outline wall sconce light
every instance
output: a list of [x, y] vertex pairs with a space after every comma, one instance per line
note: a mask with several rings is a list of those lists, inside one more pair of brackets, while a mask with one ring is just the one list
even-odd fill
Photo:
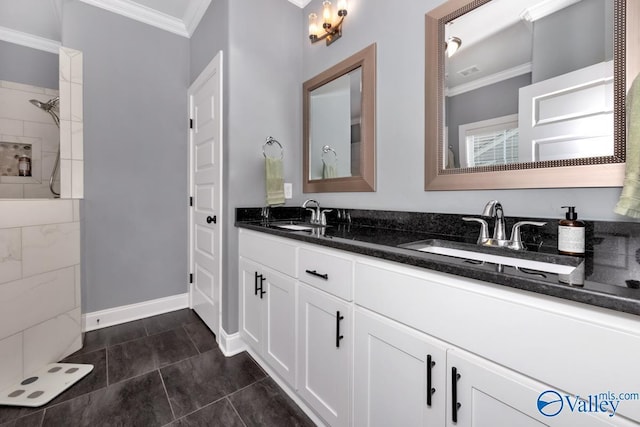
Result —
[[338, 22], [334, 24], [332, 21], [332, 6], [329, 0], [323, 1], [322, 24], [322, 28], [323, 32], [319, 30], [317, 19], [319, 17], [314, 13], [309, 14], [309, 38], [313, 44], [326, 38], [326, 45], [328, 46], [341, 37], [343, 20], [347, 14], [347, 0], [338, 0], [337, 5]]
[[457, 51], [460, 47], [462, 43], [461, 39], [457, 37], [450, 37], [445, 43], [445, 51], [446, 51], [449, 58], [453, 56]]

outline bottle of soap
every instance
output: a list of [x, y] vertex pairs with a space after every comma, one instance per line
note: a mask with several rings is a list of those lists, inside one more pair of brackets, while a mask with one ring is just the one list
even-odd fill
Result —
[[565, 214], [566, 219], [559, 221], [558, 230], [558, 252], [561, 254], [577, 256], [583, 256], [585, 253], [585, 223], [578, 219], [577, 213], [574, 206], [562, 206], [567, 209], [566, 216]]

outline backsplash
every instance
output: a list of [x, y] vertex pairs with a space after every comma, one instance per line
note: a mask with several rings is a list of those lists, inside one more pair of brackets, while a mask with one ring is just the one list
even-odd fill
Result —
[[[640, 284], [640, 224], [627, 222], [586, 221], [586, 231], [585, 275], [587, 280], [636, 289]], [[479, 224], [462, 221], [465, 216], [478, 217], [478, 214], [450, 214], [354, 209], [333, 209], [327, 216], [328, 225], [343, 224], [348, 227], [366, 227], [407, 231], [416, 234], [416, 240], [438, 237], [475, 244], [479, 233]], [[549, 253], [557, 253], [558, 218], [540, 218], [506, 217], [507, 232], [510, 237], [512, 225], [519, 221], [528, 220], [547, 222], [543, 227], [522, 227], [522, 238], [528, 250]], [[300, 207], [279, 207], [269, 209], [269, 221], [308, 221], [310, 214]], [[236, 213], [236, 221], [263, 221], [261, 208], [237, 208]], [[491, 230], [494, 224], [489, 220]], [[341, 218], [338, 222], [338, 211]], [[345, 219], [345, 210], [348, 214]]]

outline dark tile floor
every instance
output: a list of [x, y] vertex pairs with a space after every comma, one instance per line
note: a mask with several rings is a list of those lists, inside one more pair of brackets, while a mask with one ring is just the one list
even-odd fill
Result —
[[84, 348], [69, 357], [62, 362], [94, 364], [94, 371], [43, 408], [21, 408], [0, 406], [0, 427], [79, 426], [169, 426], [173, 427], [192, 426], [314, 426], [312, 422], [246, 352], [226, 359], [218, 348], [214, 336], [192, 310], [186, 309], [86, 333]]

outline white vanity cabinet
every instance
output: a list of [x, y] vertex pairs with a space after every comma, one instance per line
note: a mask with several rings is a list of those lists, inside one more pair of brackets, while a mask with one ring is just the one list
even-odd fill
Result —
[[330, 426], [350, 426], [351, 386], [351, 362], [353, 335], [352, 330], [352, 309], [349, 303], [306, 285], [300, 283], [298, 291], [298, 315], [299, 323], [297, 392]]
[[331, 426], [349, 426], [351, 421], [351, 401], [353, 330], [353, 307], [349, 301], [352, 295], [353, 262], [351, 258], [322, 250], [306, 247], [300, 247], [298, 270], [299, 283], [298, 292], [298, 363], [297, 390], [300, 396]]
[[[549, 386], [462, 350], [454, 349], [447, 352], [447, 373], [448, 377], [447, 414], [446, 427], [484, 427], [507, 426], [530, 427], [557, 426], [572, 427], [578, 425], [582, 427], [631, 426], [636, 424], [617, 415], [611, 417], [607, 414], [581, 413], [576, 410], [571, 412], [568, 401], [575, 402], [576, 397], [566, 393], [557, 391]], [[538, 398], [542, 395], [542, 401], [550, 402], [544, 410], [549, 416], [542, 415], [538, 408]], [[557, 400], [558, 396], [565, 400], [561, 402]]]
[[435, 426], [440, 427], [445, 425], [446, 380], [446, 344], [398, 323], [360, 308], [356, 308], [355, 315], [354, 376], [354, 426]]
[[[574, 402], [577, 396], [587, 400], [589, 395], [630, 390], [634, 394], [640, 383], [640, 372], [635, 359], [640, 352], [640, 323], [634, 316], [590, 308], [577, 304], [500, 287], [473, 280], [361, 257], [355, 266], [354, 299], [356, 305], [355, 348], [355, 425], [379, 425], [370, 416], [375, 410], [371, 396], [387, 393], [384, 387], [371, 382], [373, 353], [387, 354], [389, 369], [395, 369], [401, 359], [410, 360], [409, 351], [400, 346], [403, 341], [441, 342], [446, 351], [446, 391], [444, 407], [447, 426], [526, 426], [533, 425], [568, 426], [620, 426], [639, 425], [640, 401], [621, 401], [615, 415], [571, 411], [567, 398]], [[538, 397], [547, 390], [555, 391], [565, 401], [561, 414], [549, 418], [537, 410]], [[384, 336], [367, 322], [361, 327], [360, 312], [373, 311], [389, 319], [379, 317], [377, 324], [386, 326]], [[402, 411], [402, 399], [396, 399], [397, 404], [380, 411]], [[430, 425], [426, 415], [426, 423], [417, 421], [410, 425]], [[384, 366], [384, 356], [380, 356], [378, 366]], [[405, 380], [406, 387], [418, 387]], [[423, 396], [427, 387], [421, 386]], [[421, 348], [414, 357], [418, 360]]]
[[[240, 332], [244, 341], [261, 357], [291, 386], [295, 386], [296, 361], [295, 334], [296, 327], [295, 300], [296, 280], [292, 277], [249, 259], [241, 255], [239, 260], [240, 274]], [[247, 254], [255, 258], [261, 259], [274, 256], [274, 251], [279, 251], [290, 260], [295, 260], [295, 247], [286, 245], [279, 241], [251, 235], [241, 244], [241, 254]], [[287, 263], [275, 264], [290, 273], [295, 274], [293, 269], [287, 270]], [[252, 245], [247, 248], [247, 243]]]
[[[240, 230], [240, 335], [258, 359], [286, 381], [289, 393], [313, 416], [330, 426], [447, 426], [452, 427], [539, 426], [640, 426], [640, 399], [632, 399], [640, 390], [640, 371], [637, 367], [640, 350], [640, 320], [635, 316], [439, 272], [363, 256], [249, 230]], [[615, 415], [570, 409], [580, 399], [609, 392], [632, 394], [631, 400], [619, 402]], [[541, 397], [551, 412], [554, 395], [564, 402], [562, 412], [548, 417], [538, 409], [539, 397], [548, 390], [552, 393]]]

